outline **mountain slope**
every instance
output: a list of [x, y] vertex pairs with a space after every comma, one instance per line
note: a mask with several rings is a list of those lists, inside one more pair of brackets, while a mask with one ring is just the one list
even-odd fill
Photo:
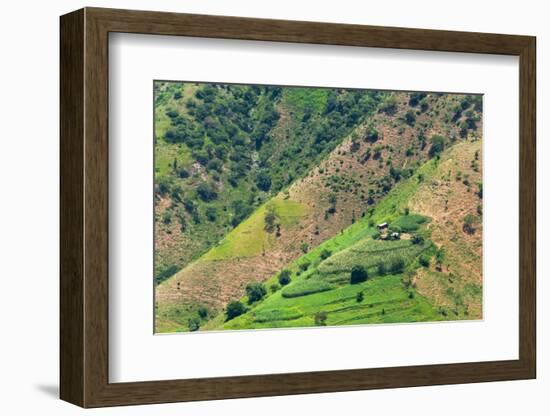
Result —
[[345, 136], [373, 111], [383, 94], [375, 91], [297, 88], [219, 84], [203, 84], [172, 82], [155, 82], [155, 280], [160, 283], [204, 253], [266, 201], [308, 171], [340, 143]]
[[[245, 285], [253, 281], [262, 282], [296, 259], [354, 223], [365, 223], [372, 214], [371, 210], [394, 186], [410, 177], [422, 163], [442, 150], [434, 151], [433, 137], [442, 136], [441, 147], [448, 147], [463, 140], [459, 119], [452, 120], [453, 109], [465, 100], [465, 96], [447, 96], [428, 94], [423, 101], [429, 109], [415, 111], [415, 120], [409, 120], [411, 93], [388, 94], [389, 99], [381, 105], [378, 113], [364, 121], [310, 172], [258, 208], [251, 216], [226, 235], [219, 243], [194, 262], [157, 287], [156, 296], [156, 316], [157, 332], [185, 330], [189, 319], [197, 314], [197, 310], [206, 307], [209, 311], [209, 317], [216, 316], [228, 302], [243, 296]], [[479, 123], [468, 130], [466, 136], [475, 138]], [[365, 232], [372, 233], [372, 227], [366, 227]]]
[[[277, 275], [271, 277], [265, 284], [274, 288], [262, 301], [253, 303], [245, 314], [226, 322], [223, 315], [208, 323], [204, 329], [239, 329], [352, 324], [431, 321], [481, 318], [481, 270], [481, 215], [478, 210], [481, 194], [463, 178], [475, 181], [481, 180], [481, 173], [474, 162], [480, 158], [481, 141], [468, 141], [456, 145], [443, 153], [440, 159], [429, 161], [417, 171], [416, 175], [400, 183], [377, 206], [368, 218], [364, 218], [287, 266], [291, 274], [291, 283], [282, 288], [277, 287]], [[376, 223], [386, 222], [403, 232], [400, 241], [379, 241]], [[370, 276], [365, 282], [350, 285], [350, 273], [353, 266], [363, 265]], [[464, 230], [464, 218], [470, 215], [476, 217], [475, 230]], [[390, 272], [396, 258], [402, 261], [402, 267]], [[422, 236], [424, 241], [414, 244], [410, 236]], [[425, 223], [423, 217], [412, 212], [431, 216]], [[458, 171], [462, 180], [456, 180]]]

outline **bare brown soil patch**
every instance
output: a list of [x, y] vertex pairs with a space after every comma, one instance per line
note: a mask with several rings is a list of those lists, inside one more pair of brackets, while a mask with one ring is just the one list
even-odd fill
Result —
[[[418, 272], [415, 282], [419, 291], [433, 300], [439, 305], [449, 306], [454, 304], [455, 297], [469, 291], [465, 288], [482, 288], [482, 219], [477, 207], [483, 203], [478, 193], [478, 183], [482, 182], [481, 165], [475, 171], [472, 167], [472, 161], [481, 160], [481, 140], [471, 143], [462, 143], [455, 146], [450, 153], [448, 159], [442, 160], [433, 178], [420, 186], [418, 192], [410, 202], [410, 209], [431, 217], [432, 221], [428, 226], [431, 232], [431, 239], [437, 246], [445, 251], [444, 260], [439, 272], [433, 264], [430, 271], [422, 270]], [[468, 308], [470, 316], [481, 317], [481, 297], [465, 295], [463, 299]], [[473, 233], [468, 233], [463, 230], [464, 219], [468, 214], [479, 218]]]
[[[414, 166], [426, 160], [429, 145], [422, 146], [419, 137], [421, 129], [427, 139], [434, 134], [458, 134], [456, 127], [449, 127], [443, 122], [428, 123], [434, 119], [433, 115], [419, 114], [413, 127], [408, 125], [401, 119], [409, 108], [406, 98], [408, 94], [397, 94], [399, 103], [396, 114], [390, 116], [379, 113], [360, 126], [348, 137], [322, 162], [305, 177], [297, 181], [279, 196], [305, 205], [308, 211], [295, 226], [282, 228], [280, 236], [261, 255], [212, 261], [200, 260], [191, 264], [157, 288], [156, 297], [157, 303], [163, 305], [203, 304], [218, 312], [230, 301], [242, 297], [246, 284], [255, 281], [264, 281], [303, 254], [301, 247], [304, 243], [311, 249], [350, 225], [389, 191], [382, 188], [381, 179], [388, 177], [392, 166], [401, 169]], [[434, 218], [430, 225], [435, 243], [453, 249], [460, 244], [454, 241], [462, 216], [476, 207], [474, 192], [466, 193], [464, 185], [453, 180], [438, 179], [438, 184], [425, 184], [420, 195], [412, 203], [411, 210]], [[475, 247], [482, 230], [478, 230], [478, 234], [458, 239], [469, 241], [467, 249], [472, 248], [471, 259], [465, 260], [450, 254], [448, 260], [447, 273], [455, 273], [466, 282], [472, 279], [477, 282], [481, 279], [479, 264], [482, 246]], [[428, 100], [433, 111], [437, 108], [445, 109], [451, 105], [455, 98], [429, 95]], [[420, 291], [435, 299], [440, 297], [434, 288], [430, 294], [428, 278], [418, 274], [416, 281]], [[449, 162], [449, 168], [454, 172], [460, 168], [466, 173], [471, 151], [466, 151], [457, 162]], [[282, 113], [276, 137], [282, 141], [286, 140], [285, 129], [290, 127], [290, 121]], [[372, 143], [365, 140], [365, 130], [372, 123], [379, 131], [379, 139]], [[443, 202], [447, 199], [451, 210], [445, 210]], [[477, 180], [479, 174], [470, 176], [473, 184]], [[379, 155], [375, 155], [375, 148], [379, 150]]]

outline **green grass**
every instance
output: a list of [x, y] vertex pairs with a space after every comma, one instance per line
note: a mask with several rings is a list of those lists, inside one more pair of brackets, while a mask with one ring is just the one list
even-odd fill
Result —
[[289, 307], [284, 309], [261, 309], [255, 313], [254, 321], [260, 323], [265, 323], [274, 321], [293, 320], [301, 318], [304, 314], [297, 308]]
[[298, 224], [299, 220], [306, 212], [306, 207], [298, 202], [284, 199], [280, 198], [274, 198], [267, 204], [273, 206], [276, 214], [280, 221], [281, 225], [286, 226], [292, 226]]
[[329, 89], [319, 88], [289, 88], [284, 90], [283, 98], [283, 102], [293, 109], [296, 114], [300, 119], [303, 115], [307, 107], [315, 113], [320, 113], [325, 110], [329, 91]]
[[197, 313], [197, 305], [183, 305], [171, 308], [156, 307], [155, 333], [172, 332], [185, 332], [189, 331], [187, 324], [187, 321], [192, 318], [200, 318]]
[[[454, 318], [450, 316], [444, 316], [424, 297], [418, 294], [415, 289], [403, 284], [403, 274], [378, 275], [378, 264], [388, 265], [396, 259], [404, 260], [404, 271], [420, 267], [418, 260], [419, 254], [433, 255], [433, 244], [428, 240], [422, 244], [414, 244], [409, 240], [375, 240], [371, 238], [379, 232], [374, 224], [385, 221], [392, 222], [407, 230], [419, 231], [428, 221], [426, 217], [412, 213], [404, 216], [402, 212], [418, 187], [418, 179], [416, 175], [399, 183], [377, 206], [371, 214], [360, 219], [337, 235], [326, 241], [287, 266], [292, 273], [291, 283], [256, 304], [245, 314], [225, 323], [219, 319], [208, 323], [207, 329], [240, 329], [315, 326], [315, 314], [322, 311], [327, 313], [327, 325], [433, 321]], [[370, 274], [366, 282], [350, 285], [349, 281], [351, 267], [359, 264], [365, 266]], [[418, 170], [426, 177], [436, 168], [436, 162], [430, 160]], [[277, 281], [277, 273], [264, 283], [268, 287]], [[323, 261], [320, 253], [328, 249], [332, 254]], [[363, 292], [363, 302], [357, 302], [357, 294]], [[300, 269], [300, 265], [306, 263], [311, 265], [304, 271]]]
[[[404, 289], [401, 281], [402, 275], [391, 275], [393, 276], [378, 277], [356, 285], [347, 285], [297, 298], [287, 298], [277, 292], [246, 314], [225, 323], [223, 329], [274, 328], [305, 326], [315, 326], [314, 319], [315, 314], [321, 311], [327, 313], [327, 325], [338, 325], [403, 322], [435, 321], [443, 319], [436, 309], [424, 298], [416, 293], [411, 299], [408, 290]], [[358, 292], [363, 292], [364, 298], [362, 302], [356, 302]]]
[[372, 217], [374, 223], [391, 222], [399, 218], [411, 198], [417, 191], [421, 176], [426, 180], [436, 171], [438, 164], [437, 159], [432, 159], [422, 165], [411, 178], [402, 181], [389, 192], [387, 196], [378, 202]]
[[165, 176], [172, 172], [174, 159], [176, 159], [178, 167], [185, 167], [190, 165], [193, 161], [191, 154], [188, 148], [183, 144], [177, 146], [173, 145], [169, 145], [164, 142], [164, 139], [158, 139], [155, 151], [155, 176], [157, 179], [163, 176]]
[[410, 214], [408, 215], [404, 215], [400, 217], [396, 220], [391, 223], [391, 227], [398, 227], [404, 232], [409, 232], [418, 230], [419, 227], [427, 221], [427, 218], [421, 215], [415, 214]]
[[[314, 315], [321, 311], [328, 313], [327, 325], [341, 325], [366, 323], [431, 321], [445, 318], [430, 303], [411, 288], [404, 288], [401, 274], [376, 276], [376, 269], [370, 271], [371, 276], [365, 283], [349, 285], [350, 268], [357, 263], [372, 268], [381, 262], [387, 262], [396, 256], [406, 259], [406, 264], [411, 265], [421, 252], [432, 246], [429, 242], [422, 245], [415, 245], [408, 241], [378, 241], [371, 238], [369, 233], [364, 233], [366, 227], [370, 233], [375, 233], [374, 228], [363, 223], [363, 231], [359, 233], [359, 227], [352, 226], [358, 234], [363, 234], [363, 239], [347, 248], [341, 250], [324, 261], [320, 261], [319, 254], [324, 247], [330, 246], [334, 248], [339, 243], [354, 241], [353, 230], [347, 230], [294, 262], [289, 267], [293, 271], [291, 283], [256, 305], [245, 315], [224, 323], [218, 321], [218, 328], [235, 329], [293, 327], [314, 325]], [[298, 275], [299, 264], [312, 263], [308, 270]], [[356, 299], [359, 292], [363, 292], [364, 300], [358, 303]]]
[[282, 296], [286, 298], [290, 298], [304, 296], [309, 295], [315, 293], [331, 290], [333, 286], [327, 282], [322, 280], [315, 280], [303, 280], [289, 286], [285, 287], [282, 291]]
[[[431, 243], [427, 243], [416, 245], [409, 241], [387, 241], [365, 240], [328, 258], [319, 265], [318, 270], [321, 277], [327, 277], [332, 274], [332, 280], [340, 280], [342, 273], [348, 274], [354, 265], [361, 265], [368, 269], [369, 274], [376, 274], [378, 265], [383, 263], [388, 269], [392, 262], [399, 259], [404, 261], [405, 267], [413, 261], [423, 251], [431, 245]], [[343, 278], [350, 278], [347, 275]]]
[[[429, 181], [439, 162], [434, 159], [421, 166], [411, 178], [399, 181], [386, 197], [363, 217], [354, 219], [355, 223], [286, 266], [292, 272], [290, 284], [268, 295], [265, 299], [250, 306], [247, 313], [227, 323], [223, 323], [223, 312], [204, 324], [203, 329], [227, 328], [232, 329], [290, 326], [314, 326], [314, 314], [321, 311], [328, 313], [327, 325], [343, 325], [356, 323], [405, 322], [444, 319], [415, 289], [408, 286], [412, 270], [419, 267], [418, 258], [421, 254], [433, 256], [434, 247], [429, 240], [429, 230], [425, 227], [426, 217], [414, 214], [402, 215], [422, 179]], [[320, 150], [311, 146], [326, 129], [320, 123], [329, 119], [325, 110], [330, 89], [285, 88], [281, 97], [276, 100], [277, 108], [283, 108], [280, 119], [285, 121], [280, 130], [268, 131], [261, 148], [255, 143], [246, 128], [241, 133], [242, 143], [233, 149], [232, 141], [218, 143], [206, 135], [202, 149], [195, 147], [192, 155], [187, 146], [165, 143], [163, 136], [169, 122], [163, 110], [170, 107], [189, 117], [194, 116], [192, 110], [186, 113], [182, 100], [173, 101], [173, 85], [166, 93], [156, 115], [156, 176], [174, 175], [169, 168], [175, 157], [179, 166], [187, 166], [207, 150], [225, 162], [222, 169], [200, 169], [185, 180], [175, 179], [185, 196], [192, 199], [198, 182], [207, 181], [217, 184], [219, 193], [218, 200], [198, 202], [202, 220], [194, 225], [188, 217], [188, 234], [203, 243], [191, 256], [182, 252], [181, 262], [236, 259], [259, 255], [270, 248], [275, 240], [275, 232], [266, 232], [265, 215], [272, 206], [281, 227], [298, 227], [307, 208], [301, 204], [272, 196], [304, 175], [315, 165], [313, 157], [321, 157], [332, 148], [327, 146]], [[378, 232], [374, 224], [386, 221], [405, 232], [420, 232], [426, 239], [425, 244], [413, 245], [410, 240], [382, 241], [371, 239]], [[245, 120], [259, 120], [268, 115], [272, 102], [267, 93], [260, 96], [253, 110], [241, 117]], [[236, 227], [231, 206], [236, 201], [244, 201], [255, 211]], [[378, 276], [378, 264], [390, 265], [397, 259], [404, 260], [404, 274]], [[258, 166], [267, 171], [273, 180], [271, 190], [259, 192], [255, 182]], [[364, 265], [370, 276], [365, 283], [349, 285], [350, 270], [355, 265]], [[242, 153], [245, 157], [240, 165], [253, 168], [230, 185], [227, 175], [236, 165]], [[241, 96], [225, 88], [218, 93], [217, 104], [240, 104]], [[342, 175], [342, 180], [330, 184], [344, 192], [351, 192], [356, 179]], [[158, 314], [167, 327], [173, 322], [182, 322], [185, 311]], [[218, 211], [218, 219], [211, 223], [205, 220], [204, 211], [213, 207]], [[345, 136], [342, 127], [329, 136], [327, 143], [336, 143]], [[460, 300], [456, 291], [447, 290], [447, 296], [459, 305]], [[277, 273], [265, 282], [267, 288], [277, 282]], [[330, 250], [331, 256], [324, 260], [319, 257], [324, 250]], [[364, 299], [361, 303], [356, 300], [358, 292], [363, 292]], [[471, 287], [471, 297], [479, 296], [476, 287]], [[219, 119], [239, 126], [239, 120]], [[184, 98], [189, 99], [193, 94], [184, 88]], [[291, 247], [298, 247], [302, 241], [290, 241]], [[224, 157], [213, 151], [229, 151]], [[306, 270], [299, 270], [305, 262], [309, 265]], [[178, 201], [170, 201], [177, 208]], [[293, 120], [285, 116], [290, 112]], [[344, 125], [351, 127], [349, 119]], [[327, 121], [326, 127], [334, 127]], [[409, 166], [418, 166], [414, 161]]]
[[292, 226], [298, 222], [299, 218], [306, 213], [306, 207], [298, 202], [287, 200], [280, 198], [274, 198], [274, 199], [258, 208], [251, 216], [238, 225], [235, 229], [230, 232], [214, 247], [205, 254], [201, 259], [206, 261], [219, 260], [230, 258], [248, 257], [260, 254], [264, 250], [268, 249], [273, 243], [274, 235], [265, 231], [265, 216], [268, 205], [272, 205], [278, 218], [283, 226]]
[[[212, 84], [158, 81], [154, 83], [155, 159], [155, 183], [169, 189], [161, 195], [160, 187], [155, 187], [156, 198], [163, 203], [155, 205], [157, 220], [162, 218], [166, 209], [178, 214], [170, 224], [161, 224], [157, 228], [157, 240], [167, 244], [156, 244], [155, 263], [155, 276], [173, 264], [181, 270], [214, 247], [211, 258], [226, 258], [234, 253], [238, 256], [257, 255], [269, 242], [269, 237], [263, 233], [251, 239], [240, 249], [236, 249], [231, 237], [217, 246], [236, 226], [252, 212], [308, 173], [354, 129], [360, 124], [362, 119], [375, 111], [378, 98], [375, 92], [366, 90], [360, 93], [354, 90]], [[294, 226], [300, 217], [299, 207], [278, 203], [280, 227]], [[216, 187], [217, 199], [208, 201], [201, 200], [197, 195], [197, 188], [204, 181]], [[346, 102], [350, 105], [325, 114], [328, 94]], [[184, 143], [171, 143], [164, 140], [167, 130], [177, 130], [176, 125], [188, 125], [187, 134], [180, 131], [177, 139]], [[330, 140], [317, 141], [318, 128], [321, 121], [331, 127]], [[270, 176], [271, 187], [258, 187], [259, 174]], [[176, 159], [178, 168], [185, 168], [189, 174], [172, 169]], [[190, 200], [195, 202], [197, 209], [193, 210], [186, 207]], [[353, 119], [347, 116], [351, 112], [362, 115]], [[211, 215], [212, 209], [216, 209], [216, 218], [213, 222]], [[239, 201], [245, 204], [245, 209], [238, 205]], [[310, 117], [304, 119], [304, 110]]]

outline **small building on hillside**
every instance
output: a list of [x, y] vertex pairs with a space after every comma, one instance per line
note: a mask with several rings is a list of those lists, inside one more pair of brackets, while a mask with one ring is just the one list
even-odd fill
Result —
[[383, 223], [377, 225], [378, 230], [383, 230], [388, 228], [388, 224], [387, 222], [383, 222]]
[[392, 232], [390, 235], [390, 237], [392, 240], [396, 240], [400, 239], [400, 233], [396, 232]]

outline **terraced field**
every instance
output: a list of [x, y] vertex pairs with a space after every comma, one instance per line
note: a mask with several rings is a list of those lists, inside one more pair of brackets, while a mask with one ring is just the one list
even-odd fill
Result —
[[270, 328], [477, 319], [482, 316], [481, 247], [482, 239], [481, 104], [479, 97], [449, 94], [351, 92], [347, 90], [188, 84], [173, 85], [169, 83], [158, 86], [156, 121], [156, 257], [155, 332]]

